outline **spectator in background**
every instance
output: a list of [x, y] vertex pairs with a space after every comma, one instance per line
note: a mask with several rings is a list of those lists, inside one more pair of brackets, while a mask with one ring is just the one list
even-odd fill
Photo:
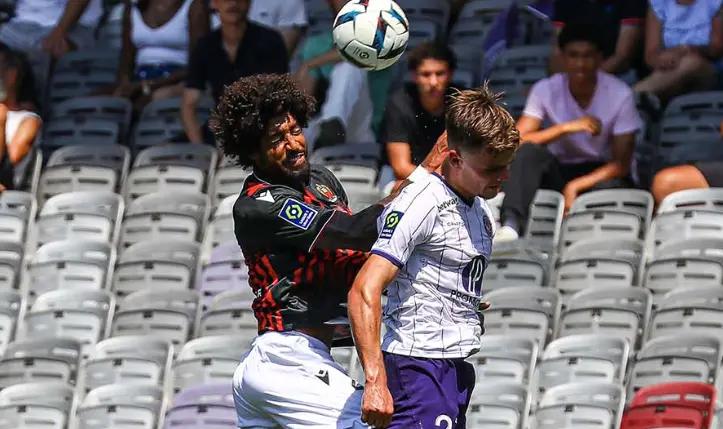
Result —
[[635, 92], [652, 92], [663, 100], [668, 100], [676, 96], [690, 91], [710, 89], [716, 83], [716, 68], [714, 63], [723, 56], [723, 17], [721, 12], [722, 0], [651, 0], [646, 27], [646, 40], [645, 57], [648, 64], [653, 70], [652, 74], [635, 85]]
[[113, 94], [135, 100], [141, 106], [151, 99], [155, 100], [181, 95], [183, 90], [182, 82], [186, 74], [186, 68], [191, 50], [200, 37], [208, 32], [209, 21], [207, 9], [203, 0], [140, 0], [135, 2], [125, 0], [123, 23], [123, 41], [118, 82]]
[[[613, 74], [623, 74], [635, 69], [639, 71], [643, 63], [642, 53], [643, 27], [647, 6], [646, 0], [555, 0], [553, 21], [556, 38], [565, 25], [573, 21], [586, 21], [592, 23], [601, 31], [600, 35], [604, 60], [601, 65], [601, 70]], [[553, 73], [564, 71], [564, 61], [556, 39], [551, 62], [551, 69]]]
[[[313, 143], [310, 147], [316, 148], [349, 142], [373, 142], [377, 140], [374, 131], [378, 130], [382, 121], [394, 68], [369, 72], [363, 70], [342, 59], [340, 54], [334, 46], [331, 27], [328, 32], [307, 38], [300, 50], [302, 63], [294, 75], [307, 93], [315, 95], [321, 107], [318, 117], [312, 121], [306, 131], [307, 140]], [[334, 17], [348, 0], [327, 0]], [[328, 85], [325, 95], [319, 88]]]
[[252, 0], [249, 16], [249, 20], [275, 29], [281, 33], [290, 56], [295, 52], [296, 48], [300, 41], [308, 24], [308, 20], [304, 0]]
[[[624, 82], [599, 69], [603, 61], [602, 49], [603, 43], [598, 38], [599, 32], [584, 23], [570, 23], [564, 27], [559, 36], [559, 43], [566, 72], [556, 74], [535, 84], [530, 93], [523, 113], [517, 124], [522, 144], [511, 167], [510, 177], [504, 188], [505, 196], [502, 206], [503, 227], [498, 231], [499, 240], [514, 239], [522, 233], [529, 214], [529, 207], [537, 190], [541, 188], [563, 191], [567, 210], [581, 193], [591, 189], [624, 185], [629, 174], [634, 145], [634, 136], [642, 124], [634, 102], [633, 92]], [[543, 123], [551, 123], [549, 127], [543, 129]]]
[[196, 116], [196, 109], [203, 93], [209, 85], [214, 100], [218, 100], [225, 86], [242, 77], [258, 74], [271, 73], [286, 73], [288, 69], [288, 58], [283, 39], [278, 32], [247, 21], [250, 0], [211, 0], [211, 5], [218, 13], [221, 23], [221, 27], [200, 39], [191, 55], [181, 109], [182, 120], [188, 140], [194, 143], [213, 143], [213, 139], [205, 124], [203, 128]]
[[[655, 198], [656, 204], [660, 204], [664, 198], [673, 193], [681, 190], [707, 188], [712, 187], [723, 187], [723, 160], [716, 161], [706, 161], [700, 162], [690, 165], [683, 165], [666, 168], [658, 172], [654, 177], [651, 190]], [[723, 137], [723, 121], [721, 121], [720, 128], [721, 139]]]
[[409, 53], [408, 67], [414, 82], [406, 85], [391, 96], [386, 110], [382, 138], [386, 145], [386, 150], [389, 162], [398, 180], [406, 179], [430, 151], [445, 128], [445, 116], [446, 98], [450, 93], [449, 89], [456, 62], [453, 52], [445, 45], [424, 42]]
[[94, 42], [94, 31], [102, 14], [102, 0], [18, 0], [15, 10], [15, 15], [11, 20], [0, 27], [0, 41], [14, 49], [25, 52], [43, 50], [50, 54], [57, 59], [69, 51], [77, 49], [91, 47]]
[[19, 163], [29, 153], [36, 138], [40, 132], [42, 122], [39, 116], [34, 112], [27, 110], [28, 103], [23, 101], [23, 99], [33, 100], [33, 96], [29, 94], [23, 94], [24, 88], [32, 88], [32, 73], [29, 65], [23, 54], [4, 48], [0, 52], [0, 191], [13, 188], [13, 167]]

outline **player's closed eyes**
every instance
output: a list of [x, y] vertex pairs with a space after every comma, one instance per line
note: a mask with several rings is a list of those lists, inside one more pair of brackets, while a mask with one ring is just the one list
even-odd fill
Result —
[[[271, 142], [274, 147], [276, 147], [280, 144], [284, 142], [286, 134], [285, 133], [283, 134], [274, 134], [271, 139]], [[302, 134], [302, 128], [298, 126], [295, 126], [294, 128], [290, 130], [290, 134], [294, 136], [297, 136]]]

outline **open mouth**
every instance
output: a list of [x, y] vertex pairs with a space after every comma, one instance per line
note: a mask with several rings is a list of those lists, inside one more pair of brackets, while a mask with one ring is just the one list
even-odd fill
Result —
[[288, 152], [284, 164], [287, 168], [294, 169], [300, 168], [304, 165], [306, 161], [306, 157], [304, 152]]

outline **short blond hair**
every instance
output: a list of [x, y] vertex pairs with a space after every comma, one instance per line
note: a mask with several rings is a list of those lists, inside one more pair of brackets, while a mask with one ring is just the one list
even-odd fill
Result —
[[478, 88], [459, 91], [452, 95], [446, 114], [446, 128], [450, 147], [473, 150], [486, 149], [493, 153], [498, 153], [511, 150], [516, 150], [519, 145], [519, 134], [512, 116], [500, 103], [502, 93], [495, 93], [490, 90], [487, 81]]

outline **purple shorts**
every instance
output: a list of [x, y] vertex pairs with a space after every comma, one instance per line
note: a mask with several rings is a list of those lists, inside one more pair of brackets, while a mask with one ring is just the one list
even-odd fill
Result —
[[466, 419], [465, 415], [475, 383], [475, 375], [474, 366], [463, 359], [430, 359], [397, 355], [389, 353], [383, 353], [389, 388], [394, 401], [394, 414], [389, 429], [466, 429]]

